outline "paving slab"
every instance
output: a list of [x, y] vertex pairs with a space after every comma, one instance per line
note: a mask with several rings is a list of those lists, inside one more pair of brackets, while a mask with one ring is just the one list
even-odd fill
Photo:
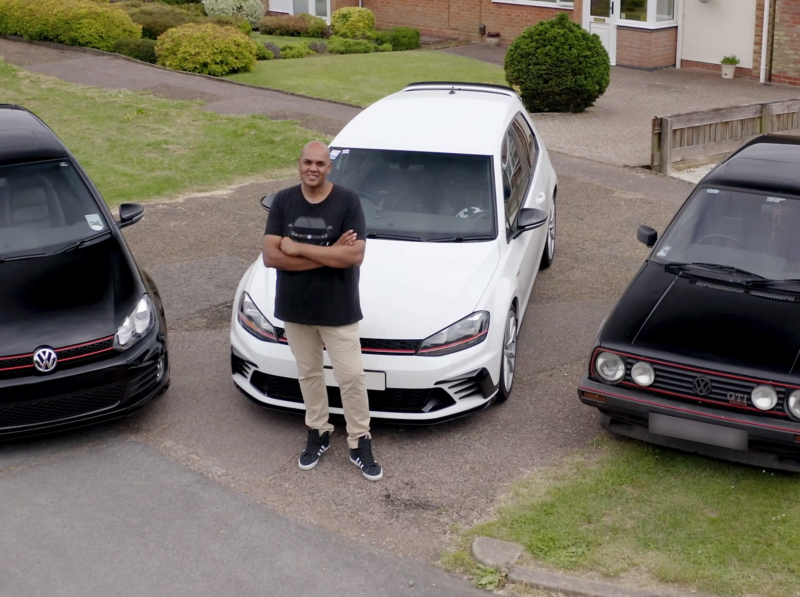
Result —
[[480, 565], [488, 567], [496, 568], [500, 570], [507, 570], [512, 567], [523, 553], [523, 549], [521, 545], [512, 542], [500, 540], [483, 536], [476, 536], [471, 543], [471, 553], [473, 557]]

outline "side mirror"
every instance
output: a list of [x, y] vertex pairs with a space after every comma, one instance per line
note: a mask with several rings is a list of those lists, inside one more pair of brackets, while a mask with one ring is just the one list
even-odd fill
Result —
[[264, 196], [261, 200], [261, 204], [264, 209], [268, 211], [269, 211], [272, 202], [276, 196], [276, 193], [275, 193]]
[[521, 208], [518, 214], [516, 227], [513, 232], [512, 239], [517, 237], [527, 231], [536, 229], [544, 225], [547, 221], [548, 217], [546, 213], [541, 210], [533, 208]]
[[119, 215], [120, 219], [118, 223], [119, 228], [123, 228], [134, 224], [143, 218], [144, 208], [141, 204], [133, 203], [126, 203], [119, 206]]
[[652, 248], [655, 244], [657, 240], [658, 235], [657, 231], [650, 227], [642, 225], [638, 228], [637, 233], [637, 237], [638, 241], [644, 244], [649, 248]]

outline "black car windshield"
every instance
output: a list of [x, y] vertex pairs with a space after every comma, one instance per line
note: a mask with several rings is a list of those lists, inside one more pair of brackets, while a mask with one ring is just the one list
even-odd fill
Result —
[[359, 194], [365, 214], [368, 235], [403, 240], [450, 242], [490, 240], [496, 237], [496, 220], [491, 157], [485, 156], [399, 151], [333, 148], [330, 153], [334, 164], [328, 180], [355, 191]]
[[653, 261], [664, 263], [695, 263], [727, 266], [731, 272], [747, 273], [773, 280], [796, 279], [800, 277], [800, 198], [787, 196], [773, 196], [749, 191], [718, 188], [701, 187], [696, 189], [656, 247]]
[[89, 237], [109, 230], [106, 220], [88, 189], [72, 164], [66, 160], [44, 162], [0, 167], [0, 260], [50, 253]]

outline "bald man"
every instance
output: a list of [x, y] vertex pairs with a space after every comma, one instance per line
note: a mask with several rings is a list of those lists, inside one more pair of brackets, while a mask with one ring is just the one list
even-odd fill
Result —
[[300, 385], [306, 410], [307, 444], [297, 461], [302, 470], [313, 469], [330, 446], [330, 435], [334, 428], [329, 421], [329, 405], [323, 365], [323, 345], [331, 361], [334, 376], [339, 386], [346, 423], [351, 462], [359, 467], [366, 478], [373, 481], [380, 480], [384, 473], [372, 454], [369, 407], [362, 360], [358, 322], [362, 319], [359, 297], [359, 267], [364, 259], [366, 230], [365, 220], [358, 194], [327, 181], [332, 165], [327, 146], [320, 142], [311, 142], [304, 147], [298, 162], [301, 184], [284, 190], [277, 194], [270, 207], [263, 248], [264, 265], [278, 270], [275, 316], [285, 322], [285, 333], [298, 367]]

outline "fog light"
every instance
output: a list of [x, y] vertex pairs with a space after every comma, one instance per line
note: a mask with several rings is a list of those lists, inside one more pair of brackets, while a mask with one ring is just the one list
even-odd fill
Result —
[[625, 364], [622, 358], [614, 353], [606, 352], [602, 352], [596, 357], [595, 365], [597, 372], [601, 378], [612, 383], [620, 381], [625, 376]]
[[794, 417], [800, 419], [800, 390], [796, 390], [790, 394], [787, 403], [787, 408], [790, 414]]
[[161, 356], [158, 361], [157, 364], [157, 372], [156, 381], [161, 381], [164, 375], [164, 358], [165, 357]]
[[776, 391], [772, 386], [766, 385], [759, 385], [752, 390], [751, 399], [753, 403], [758, 409], [766, 411], [772, 409], [777, 403], [778, 399]]
[[652, 385], [655, 379], [655, 373], [653, 367], [647, 362], [640, 361], [634, 364], [631, 370], [631, 376], [634, 382], [639, 385], [645, 387]]

